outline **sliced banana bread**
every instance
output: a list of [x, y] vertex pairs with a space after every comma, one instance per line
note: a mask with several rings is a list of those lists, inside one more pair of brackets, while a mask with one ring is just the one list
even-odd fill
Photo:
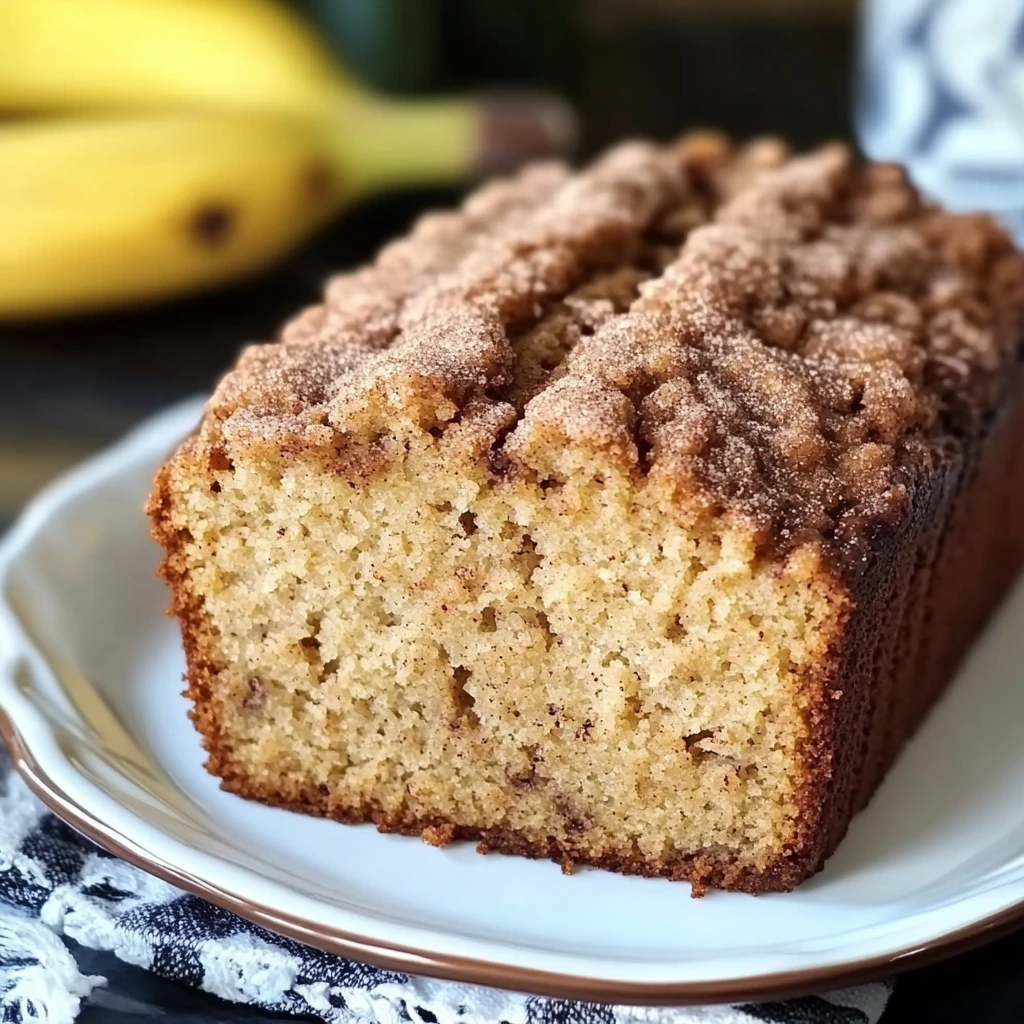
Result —
[[777, 141], [735, 147], [708, 135], [667, 147], [627, 143], [578, 174], [547, 164], [478, 191], [457, 212], [430, 214], [368, 267], [332, 280], [323, 302], [288, 325], [278, 343], [249, 347], [212, 397], [201, 427], [159, 472], [149, 509], [188, 657], [188, 693], [213, 773], [233, 792], [300, 811], [422, 836], [433, 844], [474, 837], [482, 849], [544, 857], [752, 892], [790, 889], [821, 866], [947, 681], [1024, 557], [1024, 446], [1024, 259], [988, 217], [954, 216], [923, 203], [897, 167], [862, 162], [839, 145], [793, 159]]

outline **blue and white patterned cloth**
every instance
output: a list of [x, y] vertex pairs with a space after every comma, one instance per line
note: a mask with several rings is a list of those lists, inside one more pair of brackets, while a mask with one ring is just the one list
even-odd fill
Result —
[[563, 1001], [409, 976], [343, 959], [283, 938], [178, 889], [104, 852], [48, 812], [11, 770], [0, 747], [0, 1021], [12, 1024], [72, 1024], [82, 1003], [105, 979], [81, 974], [61, 935], [90, 948], [109, 951], [125, 961], [232, 1001], [258, 1005], [266, 1010], [319, 1017], [328, 1024], [497, 1024], [772, 1024], [876, 1024], [885, 1006], [891, 987], [883, 981], [829, 994], [769, 1004], [699, 1008], [638, 1008]]
[[1001, 218], [1024, 246], [1024, 0], [866, 0], [863, 10], [864, 25], [857, 114], [859, 142], [870, 157], [902, 162], [923, 191], [957, 210], [989, 210]]

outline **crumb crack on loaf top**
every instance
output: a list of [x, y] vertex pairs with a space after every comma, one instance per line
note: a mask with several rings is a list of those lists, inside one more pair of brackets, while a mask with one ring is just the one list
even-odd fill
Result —
[[371, 266], [331, 281], [323, 302], [287, 326], [279, 343], [250, 347], [213, 397], [197, 443], [214, 448], [267, 445], [286, 454], [313, 447], [339, 452], [338, 470], [358, 477], [387, 462], [381, 440], [411, 429], [441, 434], [453, 423], [466, 450], [496, 466], [543, 476], [574, 450], [667, 486], [677, 501], [730, 510], [789, 543], [812, 534], [851, 551], [872, 529], [898, 517], [922, 468], [976, 429], [997, 403], [1005, 365], [1018, 359], [1024, 327], [1024, 259], [989, 217], [952, 215], [925, 204], [893, 165], [863, 163], [838, 144], [795, 159], [771, 140], [736, 148], [715, 138], [690, 138], [673, 147], [626, 143], [576, 175], [557, 165], [539, 165], [472, 195], [458, 212], [427, 215], [406, 238], [385, 248]]

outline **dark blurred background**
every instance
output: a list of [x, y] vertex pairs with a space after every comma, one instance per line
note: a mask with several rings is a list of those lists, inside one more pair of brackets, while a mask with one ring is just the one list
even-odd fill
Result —
[[[347, 0], [293, 0], [350, 68], [379, 90], [399, 94], [419, 94], [476, 88], [531, 85], [555, 90], [571, 100], [583, 120], [579, 159], [628, 134], [668, 139], [689, 127], [715, 125], [741, 137], [771, 131], [806, 146], [829, 136], [849, 136], [857, 9], [851, 0]], [[256, 281], [130, 313], [0, 327], [0, 526], [48, 478], [151, 412], [181, 396], [207, 390], [243, 342], [269, 338], [285, 318], [316, 298], [327, 274], [367, 259], [381, 243], [403, 229], [423, 206], [455, 202], [457, 190], [404, 192], [373, 199], [344, 214], [282, 265]]]

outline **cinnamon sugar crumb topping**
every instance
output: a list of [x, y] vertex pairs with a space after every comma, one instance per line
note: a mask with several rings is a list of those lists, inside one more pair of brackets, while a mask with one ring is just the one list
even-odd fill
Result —
[[249, 348], [212, 398], [199, 444], [269, 444], [288, 452], [312, 443], [342, 449], [352, 437], [364, 444], [405, 424], [436, 430], [455, 420], [475, 455], [531, 468], [565, 447], [582, 446], [631, 473], [663, 479], [680, 500], [731, 508], [779, 536], [795, 539], [813, 531], [843, 546], [900, 513], [920, 471], [938, 451], [977, 427], [997, 401], [1003, 368], [1018, 357], [1024, 326], [1024, 259], [989, 217], [951, 215], [923, 203], [896, 166], [859, 163], [845, 147], [830, 146], [796, 160], [771, 139], [737, 149], [715, 137], [700, 137], [667, 149], [634, 142], [616, 149], [581, 174], [546, 164], [479, 191], [456, 213], [429, 215], [367, 268], [337, 278], [328, 286], [324, 304], [302, 313], [275, 344]]

